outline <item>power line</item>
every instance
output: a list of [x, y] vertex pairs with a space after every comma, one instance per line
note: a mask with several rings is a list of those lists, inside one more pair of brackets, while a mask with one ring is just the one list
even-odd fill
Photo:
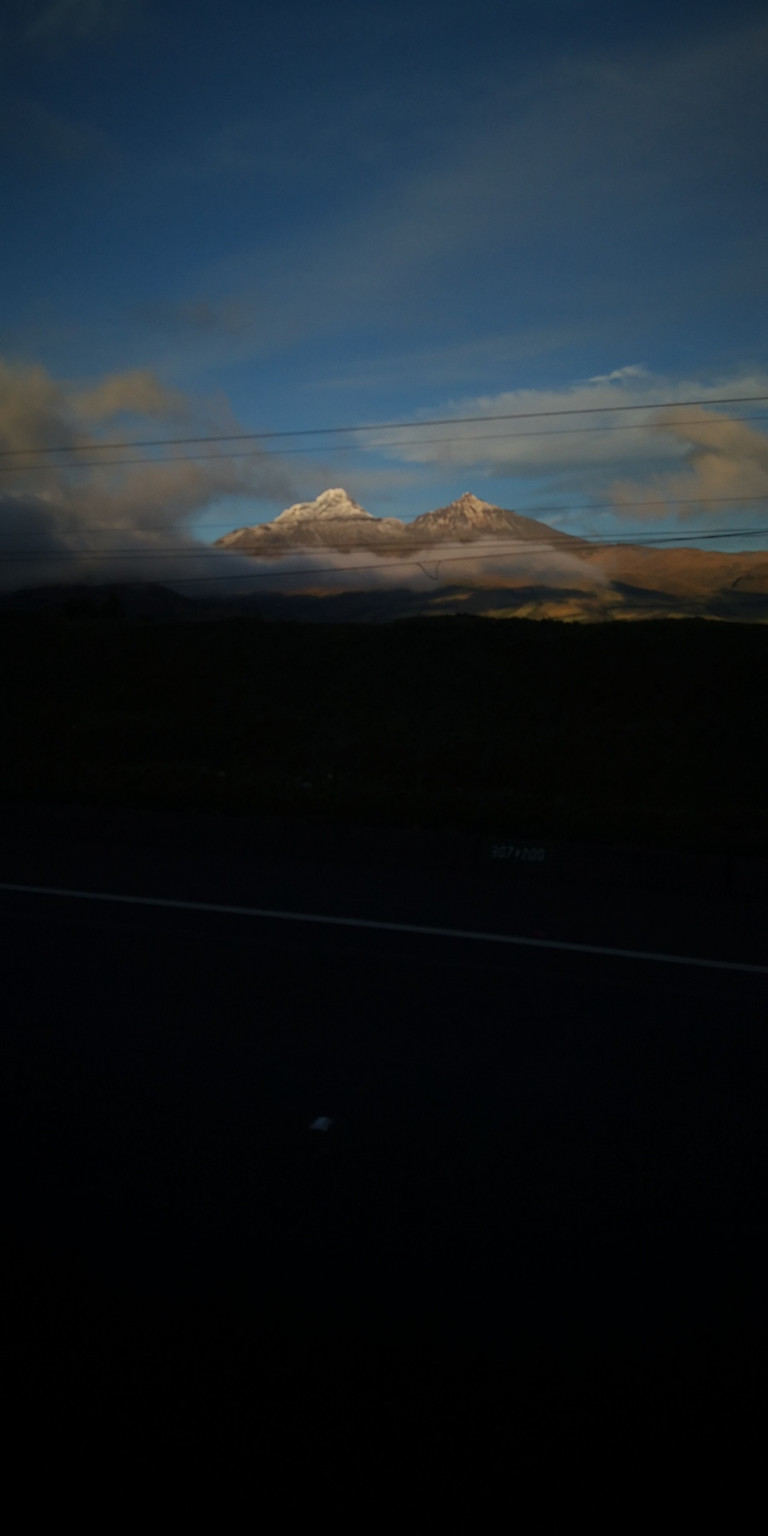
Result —
[[[280, 572], [281, 577], [308, 575], [313, 576], [341, 571], [351, 574], [366, 570], [379, 570], [388, 566], [401, 566], [405, 564], [413, 564], [424, 570], [422, 562], [414, 557], [410, 560], [394, 561], [388, 562], [378, 561], [366, 566], [344, 567], [335, 566], [325, 567], [309, 567], [302, 571]], [[170, 583], [231, 580], [248, 581], [252, 580], [267, 579], [273, 576], [273, 572], [259, 573], [250, 576], [246, 573], [236, 575], [177, 577], [168, 578]], [[488, 550], [465, 555], [431, 558], [427, 552], [422, 552], [423, 560], [438, 567], [442, 563], [466, 563], [470, 560], [486, 558]], [[518, 554], [521, 548], [517, 545], [513, 547]], [[539, 547], [551, 549], [552, 545]]]
[[[48, 552], [37, 550], [21, 550], [0, 558], [6, 561], [70, 559], [75, 556], [99, 559], [126, 558], [146, 559], [177, 558], [207, 558], [220, 552], [244, 559], [282, 559], [297, 554], [311, 555], [323, 552], [323, 545], [293, 546], [281, 553], [273, 551], [261, 556], [251, 551], [239, 551], [236, 546], [222, 546], [215, 544], [192, 549], [175, 545], [147, 549], [135, 548], [96, 550], [85, 547], [71, 546], [67, 549]], [[599, 548], [624, 544], [653, 547], [657, 544], [691, 539], [768, 537], [768, 524], [752, 529], [732, 528], [710, 529], [673, 534], [619, 535], [607, 539], [568, 534], [558, 529], [551, 530], [555, 538]], [[475, 542], [483, 543], [486, 551], [496, 552], [501, 548], [529, 551], [533, 549], [550, 549], [554, 547], [552, 540], [537, 540], [520, 537], [510, 544], [486, 535]], [[429, 543], [399, 543], [387, 541], [382, 547], [382, 553], [409, 552], [416, 553], [430, 548]], [[460, 538], [440, 540], [438, 547], [451, 547], [463, 543]]]
[[190, 445], [211, 442], [227, 442], [283, 439], [309, 435], [320, 436], [388, 430], [413, 430], [425, 426], [436, 426], [557, 417], [581, 414], [610, 414], [629, 411], [646, 411], [693, 406], [701, 407], [726, 404], [762, 402], [768, 401], [768, 394], [748, 396], [653, 402], [607, 406], [577, 407], [486, 415], [427, 419], [417, 422], [393, 422], [362, 425], [230, 434], [212, 434], [187, 437], [77, 445], [67, 444], [54, 447], [31, 447], [0, 450], [2, 458], [27, 454], [46, 454], [91, 451], [96, 447], [106, 449], [140, 448]]
[[[368, 565], [315, 567], [300, 569], [248, 573], [244, 571], [208, 577], [174, 577], [173, 580], [248, 580], [267, 579], [275, 574], [281, 577], [333, 572], [353, 572], [427, 562], [437, 566], [446, 561], [496, 558], [503, 554], [562, 553], [550, 541], [520, 539], [508, 544], [495, 541], [479, 541], [485, 546], [456, 556], [439, 555], [439, 548], [456, 547], [459, 540], [446, 541], [430, 553], [428, 546], [400, 546], [404, 553], [400, 559], [388, 562], [380, 558]], [[34, 560], [47, 563], [57, 560], [92, 558], [102, 561], [113, 559], [150, 560], [193, 558], [211, 558], [215, 546], [194, 550], [178, 549], [93, 551], [82, 549], [59, 550], [47, 553], [38, 551], [18, 552], [5, 558], [6, 563]], [[598, 549], [627, 546], [653, 549], [658, 546], [692, 539], [703, 540], [765, 536], [768, 530], [762, 527], [748, 530], [731, 528], [671, 534], [626, 536], [602, 539], [577, 539], [579, 543]], [[304, 547], [287, 551], [288, 555], [308, 555], [320, 553], [318, 549]], [[390, 545], [385, 552], [392, 553], [398, 547]], [[243, 560], [254, 556], [238, 555]]]
[[[177, 454], [154, 458], [140, 458], [105, 460], [81, 460], [55, 464], [10, 465], [0, 463], [0, 473], [49, 472], [53, 470], [65, 470], [110, 467], [150, 467], [161, 464], [182, 462], [189, 463], [316, 454], [316, 448], [286, 448], [274, 454], [269, 450], [245, 450], [227, 453]], [[451, 444], [455, 442], [489, 442], [508, 443], [517, 439], [524, 441], [530, 438], [587, 433], [608, 434], [635, 430], [648, 431], [650, 425], [646, 422], [605, 427], [558, 428], [543, 432], [476, 434], [455, 434], [450, 436], [370, 445], [357, 443], [336, 445], [334, 453], [376, 451], [389, 448], [407, 449], [418, 446]], [[688, 419], [673, 425], [706, 425], [725, 426], [742, 421], [768, 421], [768, 416], [760, 414], [736, 417], [713, 418], [703, 423], [700, 417]], [[141, 446], [137, 444], [127, 444], [123, 446]], [[29, 450], [11, 450], [19, 453]]]
[[[674, 497], [622, 502], [621, 509], [664, 508], [675, 506], [714, 504], [727, 505], [768, 501], [768, 492], [744, 496], [698, 497], [686, 498]], [[558, 503], [529, 509], [526, 513], [512, 513], [535, 522], [542, 513], [572, 514], [587, 513], [602, 510], [618, 511], [616, 501], [569, 506]], [[142, 533], [158, 531], [168, 531], [168, 523], [158, 524], [143, 524], [138, 527], [115, 525], [108, 526], [89, 524], [79, 524], [75, 532], [104, 533], [110, 534], [120, 531]], [[347, 516], [334, 518], [322, 517], [321, 527], [339, 523], [349, 526], [351, 519]], [[202, 528], [227, 528], [224, 523], [215, 522], [196, 525]], [[274, 528], [274, 523], [248, 525], [248, 532], [253, 528]], [[0, 537], [15, 538], [17, 533], [0, 530]], [[416, 518], [402, 520], [405, 527], [413, 527]], [[728, 532], [739, 536], [742, 531], [737, 528]], [[52, 531], [66, 534], [66, 528]], [[768, 528], [754, 530], [768, 533]], [[394, 545], [388, 542], [387, 547], [391, 549]], [[411, 548], [409, 543], [401, 547]], [[582, 537], [577, 535], [566, 535], [570, 537]], [[46, 531], [40, 537], [48, 536]], [[564, 530], [552, 530], [557, 533]]]

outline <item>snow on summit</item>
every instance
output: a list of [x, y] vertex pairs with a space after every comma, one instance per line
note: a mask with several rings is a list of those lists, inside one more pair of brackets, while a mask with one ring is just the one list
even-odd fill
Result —
[[396, 518], [374, 516], [361, 507], [343, 488], [335, 487], [322, 492], [315, 500], [293, 504], [270, 522], [235, 530], [216, 541], [217, 546], [256, 556], [277, 557], [299, 549], [369, 550], [390, 553], [405, 560], [411, 552], [441, 544], [512, 540], [519, 543], [537, 544], [579, 553], [585, 542], [549, 527], [542, 522], [495, 506], [467, 491], [450, 505], [422, 514], [407, 524]]
[[370, 513], [366, 511], [341, 488], [332, 488], [323, 492], [313, 501], [294, 504], [273, 519], [275, 524], [305, 520], [329, 520], [348, 517], [373, 519]]

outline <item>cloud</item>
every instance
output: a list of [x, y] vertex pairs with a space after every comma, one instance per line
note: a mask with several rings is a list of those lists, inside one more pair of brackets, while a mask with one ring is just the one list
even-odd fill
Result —
[[614, 370], [606, 374], [592, 376], [587, 383], [602, 383], [635, 378], [642, 378], [648, 376], [648, 371], [643, 365], [628, 365]]
[[85, 420], [101, 421], [126, 413], [165, 418], [187, 417], [190, 407], [187, 399], [179, 390], [171, 390], [164, 386], [150, 370], [136, 370], [105, 378], [95, 386], [71, 395], [71, 406]]
[[[426, 591], [439, 583], [501, 586], [527, 583], [564, 586], [603, 581], [599, 569], [560, 552], [493, 546], [420, 555], [412, 562], [356, 553], [317, 552], [261, 562], [202, 544], [189, 533], [186, 521], [213, 505], [259, 499], [283, 507], [339, 479], [321, 459], [289, 467], [276, 455], [255, 450], [246, 457], [228, 457], [224, 445], [205, 458], [196, 444], [169, 450], [183, 456], [165, 462], [130, 447], [131, 439], [185, 437], [242, 430], [223, 396], [199, 400], [169, 386], [151, 370], [137, 369], [88, 381], [61, 381], [40, 365], [0, 362], [0, 586], [5, 590], [60, 581], [161, 581], [193, 594], [270, 590], [306, 593], [397, 586]], [[674, 515], [679, 497], [695, 505], [678, 511], [684, 519], [698, 513], [697, 499], [722, 522], [741, 510], [740, 495], [766, 498], [748, 509], [752, 524], [768, 509], [768, 436], [712, 407], [687, 407], [674, 401], [768, 392], [768, 379], [753, 375], [711, 382], [662, 379], [632, 364], [558, 392], [529, 390], [454, 402], [438, 415], [480, 415], [479, 423], [460, 423], [457, 430], [413, 425], [411, 440], [386, 450], [392, 466], [361, 463], [352, 468], [351, 488], [357, 500], [373, 493], [389, 503], [437, 466], [460, 463], [485, 473], [520, 475], [610, 495], [618, 518], [644, 515], [630, 503], [654, 500], [644, 516], [663, 521]], [[601, 413], [613, 404], [638, 405], [639, 430], [583, 433], [561, 419], [505, 424], [485, 420], [504, 411], [594, 410], [576, 423], [615, 426], [617, 417]], [[364, 445], [381, 459], [380, 434], [370, 432]], [[12, 450], [77, 450], [31, 458]], [[635, 476], [618, 481], [615, 468], [622, 462], [635, 468]], [[673, 402], [661, 412], [656, 404], [663, 399]], [[210, 587], [188, 578], [210, 578]]]
[[[407, 433], [371, 432], [364, 435], [370, 450], [387, 442], [386, 455], [402, 462], [471, 468], [483, 475], [528, 478], [567, 494], [615, 496], [617, 512], [629, 502], [658, 494], [662, 500], [673, 496], [760, 494], [768, 490], [765, 461], [768, 438], [748, 423], [731, 420], [728, 408], [689, 407], [676, 403], [763, 394], [767, 403], [731, 405], [734, 417], [768, 411], [768, 375], [752, 373], [712, 381], [669, 379], [633, 363], [560, 390], [511, 390], [492, 396], [466, 397], [429, 411], [429, 416], [449, 418], [445, 426], [413, 425]], [[616, 484], [616, 470], [625, 464], [644, 476], [643, 482]], [[477, 417], [477, 421], [451, 423], [450, 418]], [[493, 420], [506, 414], [520, 416], [519, 420]], [[656, 408], [659, 402], [671, 402], [662, 413]], [[728, 508], [719, 503], [720, 518]], [[665, 516], [663, 507], [654, 515]]]
[[[611, 489], [617, 514], [659, 519], [673, 516], [682, 521], [705, 518], [720, 521], [735, 509], [743, 516], [743, 506], [749, 506], [749, 518], [757, 525], [764, 520], [768, 531], [768, 435], [745, 422], [730, 420], [722, 411], [698, 410], [698, 420], [692, 420], [690, 412], [678, 409], [658, 414], [652, 428], [661, 438], [674, 443], [685, 459], [685, 467], [680, 473], [655, 476], [641, 483], [628, 481], [615, 482]], [[660, 505], [643, 509], [630, 504], [646, 500], [657, 500]]]
[[[249, 561], [250, 583], [246, 575], [237, 585], [237, 595], [260, 592], [325, 597], [341, 592], [395, 589], [429, 593], [439, 587], [460, 584], [476, 589], [505, 587], [511, 589], [534, 586], [589, 589], [607, 587], [610, 577], [596, 564], [589, 564], [569, 554], [542, 546], [533, 548], [525, 541], [506, 540], [496, 546], [493, 541], [469, 554], [466, 545], [445, 543], [437, 555], [426, 549], [402, 558], [363, 551], [345, 554], [332, 550], [293, 553], [285, 558]], [[193, 584], [179, 588], [188, 593], [194, 590]]]
[[[200, 448], [170, 450], [190, 456], [163, 464], [129, 449], [98, 447], [106, 442], [119, 445], [140, 434], [160, 437], [239, 429], [225, 401], [216, 398], [200, 402], [168, 388], [148, 370], [112, 375], [85, 386], [57, 380], [42, 366], [0, 362], [0, 585], [6, 590], [64, 580], [171, 580], [190, 573], [234, 573], [249, 566], [197, 542], [184, 527], [186, 519], [215, 501], [248, 495], [286, 504], [296, 490], [279, 458], [255, 451], [246, 458], [194, 459]], [[77, 449], [66, 462], [63, 453], [33, 459], [13, 449]]]

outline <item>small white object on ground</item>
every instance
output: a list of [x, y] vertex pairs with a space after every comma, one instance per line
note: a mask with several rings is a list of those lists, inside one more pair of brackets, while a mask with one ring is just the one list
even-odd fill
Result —
[[320, 1116], [311, 1125], [309, 1129], [327, 1131], [333, 1123], [333, 1120], [324, 1116]]

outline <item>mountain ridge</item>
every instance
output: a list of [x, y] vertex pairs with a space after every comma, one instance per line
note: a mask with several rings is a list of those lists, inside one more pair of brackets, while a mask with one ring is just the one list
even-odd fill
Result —
[[312, 502], [296, 503], [270, 522], [237, 528], [214, 542], [217, 547], [271, 559], [299, 548], [321, 547], [347, 553], [354, 548], [382, 550], [404, 555], [448, 541], [464, 543], [511, 538], [527, 543], [536, 542], [573, 553], [589, 548], [588, 541], [557, 530], [540, 521], [484, 501], [467, 491], [453, 502], [405, 522], [396, 518], [375, 518], [338, 487], [323, 492]]
[[357, 595], [319, 591], [269, 597], [276, 613], [297, 613], [305, 600], [314, 616], [353, 615], [369, 621], [413, 612], [472, 611], [499, 617], [545, 617], [587, 622], [616, 618], [709, 617], [763, 623], [768, 621], [768, 551], [724, 551], [646, 546], [618, 541], [596, 543], [553, 528], [543, 522], [483, 501], [471, 492], [408, 523], [392, 518], [376, 519], [339, 488], [332, 488], [312, 502], [297, 504], [268, 524], [237, 530], [217, 541], [218, 545], [261, 560], [319, 549], [341, 553], [366, 551], [409, 563], [417, 553], [427, 556], [451, 545], [480, 547], [492, 562], [496, 551], [506, 570], [495, 583], [487, 571], [459, 589], [446, 572], [444, 581], [434, 572], [435, 589], [426, 593], [360, 591]]
[[[589, 623], [616, 619], [699, 618], [768, 623], [768, 550], [731, 551], [584, 540], [483, 500], [470, 492], [407, 523], [395, 518], [375, 518], [339, 487], [331, 487], [312, 502], [294, 503], [270, 523], [236, 530], [217, 540], [214, 548], [244, 557], [233, 564], [238, 582], [248, 584], [247, 558], [263, 563], [251, 590], [237, 594], [227, 589], [228, 575], [206, 577], [190, 591], [183, 566], [160, 583], [120, 580], [116, 567], [85, 577], [77, 565], [68, 581], [65, 566], [57, 571], [57, 580], [0, 593], [0, 612], [54, 613], [191, 621], [257, 613], [277, 619], [363, 623], [388, 622], [397, 618], [457, 613], [498, 618], [535, 618]], [[304, 563], [300, 588], [293, 573], [286, 592], [279, 560], [300, 553], [325, 557]], [[333, 559], [334, 552], [363, 556], [358, 566]], [[419, 565], [423, 573], [414, 590], [413, 573]]]

